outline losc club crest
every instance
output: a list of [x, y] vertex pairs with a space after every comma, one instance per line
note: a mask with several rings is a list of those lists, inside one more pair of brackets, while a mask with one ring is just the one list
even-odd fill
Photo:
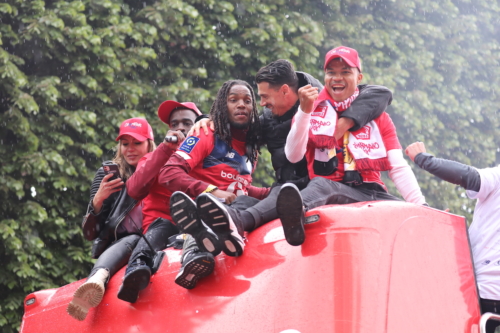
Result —
[[312, 116], [314, 116], [324, 118], [326, 114], [326, 112], [328, 108], [327, 106], [318, 106], [314, 112], [313, 111]]
[[371, 129], [369, 126], [365, 126], [359, 130], [356, 134], [353, 133], [354, 136], [359, 140], [369, 140], [370, 138], [371, 133]]

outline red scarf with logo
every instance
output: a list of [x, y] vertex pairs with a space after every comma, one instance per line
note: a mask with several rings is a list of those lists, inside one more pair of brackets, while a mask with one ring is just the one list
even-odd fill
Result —
[[313, 111], [311, 115], [308, 146], [318, 149], [331, 149], [336, 147], [337, 143], [334, 136], [335, 129], [338, 116], [336, 112], [341, 112], [346, 110], [356, 98], [359, 94], [359, 90], [357, 87], [352, 96], [341, 102], [337, 102], [332, 99], [327, 90], [323, 88], [313, 106]]
[[376, 120], [373, 120], [366, 124], [365, 126], [354, 132], [346, 132], [344, 136], [344, 170], [373, 171], [385, 171], [390, 170], [390, 164], [383, 138]]

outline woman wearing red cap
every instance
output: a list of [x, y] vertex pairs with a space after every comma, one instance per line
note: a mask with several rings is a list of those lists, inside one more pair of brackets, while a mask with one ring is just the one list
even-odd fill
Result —
[[[71, 316], [79, 320], [84, 320], [90, 307], [95, 307], [100, 303], [104, 294], [106, 284], [117, 271], [127, 263], [132, 251], [139, 239], [138, 231], [142, 224], [142, 203], [130, 197], [124, 185], [127, 180], [132, 176], [139, 161], [142, 157], [156, 148], [153, 138], [153, 131], [148, 122], [142, 118], [133, 118], [125, 120], [121, 125], [119, 134], [115, 141], [119, 141], [113, 163], [118, 165], [119, 175], [115, 180], [112, 172], [106, 175], [103, 167], [98, 169], [91, 187], [90, 200], [82, 226], [85, 238], [94, 241], [92, 249], [92, 258], [98, 258], [86, 282], [75, 291], [73, 298], [68, 306], [67, 311]], [[105, 161], [104, 165], [110, 163]]]

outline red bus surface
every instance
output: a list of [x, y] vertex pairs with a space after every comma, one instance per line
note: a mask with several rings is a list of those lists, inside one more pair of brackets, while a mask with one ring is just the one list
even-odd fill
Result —
[[103, 300], [99, 306], [90, 310], [84, 322], [77, 321], [65, 312], [74, 292], [84, 279], [56, 289], [42, 290], [28, 295], [25, 300], [25, 312], [21, 329], [21, 333], [62, 332], [175, 332], [239, 332], [313, 333], [324, 332], [350, 333], [359, 332], [376, 333], [479, 332], [480, 311], [465, 218], [431, 208], [403, 202], [378, 201], [353, 204], [324, 206], [307, 212], [307, 216], [318, 215], [319, 221], [306, 225], [306, 240], [302, 246], [291, 246], [287, 243], [279, 220], [266, 224], [249, 234], [244, 254], [238, 259], [221, 254], [217, 256], [214, 274], [199, 281], [196, 289], [188, 290], [175, 284], [174, 279], [180, 267], [180, 250], [168, 249], [159, 271], [152, 276], [150, 285], [140, 293], [138, 301], [132, 304], [120, 300], [116, 297], [125, 269], [120, 270], [109, 282]]

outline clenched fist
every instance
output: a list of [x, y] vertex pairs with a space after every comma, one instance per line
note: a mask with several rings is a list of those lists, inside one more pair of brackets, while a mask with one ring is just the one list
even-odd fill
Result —
[[300, 88], [298, 91], [299, 98], [300, 102], [300, 106], [303, 112], [308, 114], [312, 112], [313, 110], [313, 105], [316, 100], [317, 99], [319, 94], [318, 92], [318, 88], [314, 87], [313, 87], [309, 84]]
[[406, 148], [405, 152], [408, 157], [413, 161], [417, 154], [418, 155], [420, 153], [424, 153], [427, 151], [423, 142], [416, 142], [411, 144]]

